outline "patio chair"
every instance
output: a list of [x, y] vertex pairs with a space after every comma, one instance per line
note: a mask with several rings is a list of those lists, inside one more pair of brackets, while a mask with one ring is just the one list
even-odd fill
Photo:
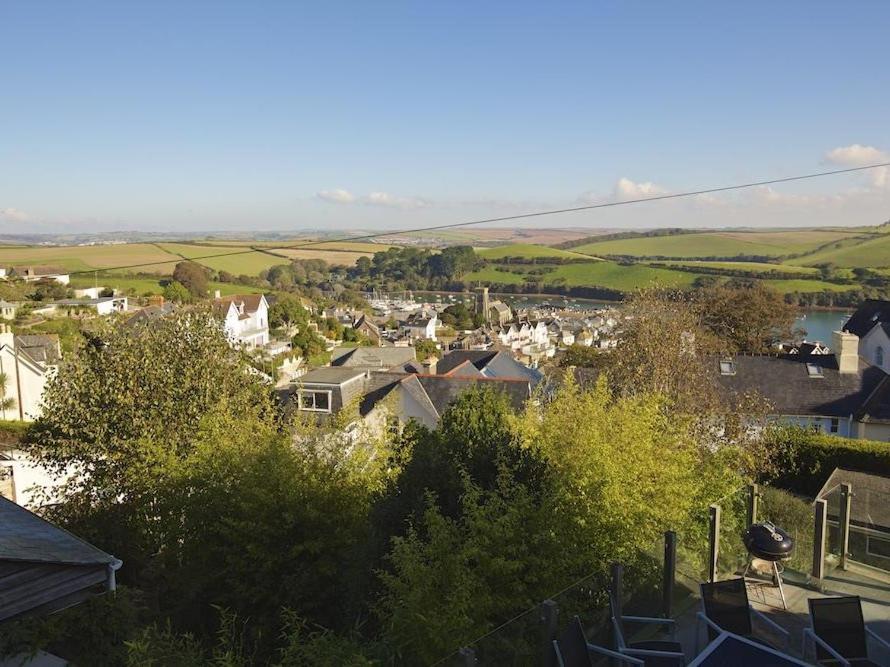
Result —
[[558, 638], [552, 642], [556, 666], [561, 667], [594, 667], [593, 654], [614, 659], [620, 665], [630, 665], [638, 667], [642, 667], [646, 664], [643, 660], [592, 644], [587, 641], [580, 618], [576, 615]]
[[700, 584], [703, 611], [697, 613], [700, 625], [705, 625], [708, 630], [708, 642], [713, 641], [724, 630], [760, 643], [769, 643], [754, 634], [752, 618], [757, 617], [783, 638], [783, 646], [776, 647], [786, 651], [790, 646], [790, 633], [750, 605], [744, 578], [738, 578], [717, 582]]
[[616, 599], [610, 594], [610, 607], [611, 617], [617, 650], [621, 653], [642, 659], [647, 667], [673, 667], [686, 665], [686, 661], [681, 644], [677, 641], [655, 639], [626, 643], [624, 623], [634, 623], [669, 627], [673, 636], [676, 626], [674, 619], [620, 615], [620, 607]]
[[862, 612], [861, 601], [857, 595], [844, 597], [812, 598], [808, 600], [810, 613], [811, 627], [804, 630], [802, 655], [806, 656], [808, 646], [814, 645], [817, 662], [825, 662], [847, 666], [878, 665], [869, 660], [867, 642], [869, 636], [890, 651], [890, 644], [866, 626]]

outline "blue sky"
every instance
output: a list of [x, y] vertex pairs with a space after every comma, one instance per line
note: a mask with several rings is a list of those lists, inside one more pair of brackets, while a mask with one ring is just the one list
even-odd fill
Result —
[[[85, 2], [4, 1], [0, 12], [0, 231], [51, 231], [368, 228], [417, 226], [788, 175], [890, 159], [890, 70], [887, 57], [890, 2], [520, 2]], [[840, 224], [874, 224], [890, 218], [890, 174], [887, 170], [719, 197], [554, 217], [546, 225], [608, 227]]]

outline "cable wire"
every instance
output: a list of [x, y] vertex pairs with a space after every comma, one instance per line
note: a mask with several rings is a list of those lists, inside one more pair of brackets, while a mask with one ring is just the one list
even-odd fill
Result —
[[[338, 239], [321, 239], [283, 246], [264, 246], [262, 250], [285, 250], [300, 249], [319, 245], [366, 240], [398, 234], [406, 234], [440, 230], [548, 216], [659, 201], [738, 190], [862, 171], [886, 167], [890, 167], [890, 162], [876, 164], [744, 183], [631, 199], [614, 201], [498, 217], [495, 217], [402, 230], [393, 230], [345, 237]], [[169, 260], [125, 265], [96, 269], [72, 271], [69, 275], [87, 274], [137, 268], [189, 261], [196, 261], [248, 254], [261, 251], [252, 247], [248, 249], [187, 258], [181, 257]]]

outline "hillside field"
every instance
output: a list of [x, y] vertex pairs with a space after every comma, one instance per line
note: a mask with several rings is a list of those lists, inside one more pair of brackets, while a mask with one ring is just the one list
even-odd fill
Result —
[[623, 255], [639, 257], [665, 257], [688, 258], [755, 256], [776, 257], [812, 251], [822, 245], [851, 237], [852, 233], [830, 230], [790, 230], [786, 231], [744, 232], [709, 232], [610, 240], [590, 243], [571, 249], [577, 252], [595, 255]]
[[475, 249], [480, 256], [486, 259], [496, 260], [508, 257], [539, 258], [547, 258], [584, 259], [585, 255], [576, 252], [538, 245], [521, 243], [507, 245]]
[[[603, 261], [595, 261], [588, 263], [557, 265], [555, 270], [540, 277], [544, 283], [552, 283], [561, 278], [565, 280], [565, 285], [570, 287], [581, 286], [597, 286], [626, 291], [642, 288], [655, 284], [667, 287], [689, 287], [698, 275], [693, 273], [646, 266], [642, 264], [623, 266], [613, 262]], [[513, 273], [498, 271], [490, 265], [482, 270], [470, 273], [463, 277], [465, 282], [496, 282], [510, 284], [524, 284], [524, 276]]]

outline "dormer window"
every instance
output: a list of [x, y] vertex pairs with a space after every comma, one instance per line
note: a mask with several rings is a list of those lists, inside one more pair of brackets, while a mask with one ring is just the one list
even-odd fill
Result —
[[813, 378], [820, 378], [824, 377], [822, 367], [817, 364], [813, 363], [807, 363], [806, 366], [808, 377]]
[[721, 375], [726, 376], [731, 376], [736, 374], [736, 369], [735, 362], [730, 359], [726, 359], [719, 362], [719, 366]]

